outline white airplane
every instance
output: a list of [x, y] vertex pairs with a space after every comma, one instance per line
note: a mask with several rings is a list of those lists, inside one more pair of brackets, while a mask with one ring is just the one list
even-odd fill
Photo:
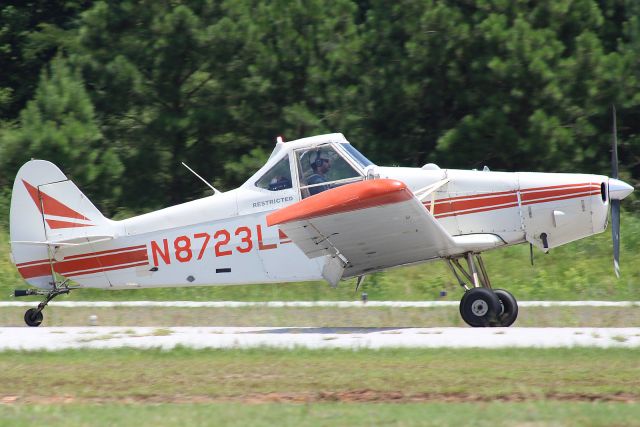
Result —
[[15, 290], [15, 296], [44, 295], [42, 303], [24, 313], [27, 326], [39, 326], [43, 320], [42, 310], [53, 298], [77, 288], [118, 289], [311, 281], [323, 279], [333, 286], [343, 279], [358, 278], [357, 287], [367, 274], [399, 266], [443, 259], [465, 291], [460, 304], [461, 317], [471, 326], [511, 326], [519, 312], [515, 298], [505, 290], [492, 288], [480, 254], [489, 250], [528, 242], [544, 251], [605, 230], [610, 206], [612, 210], [615, 267], [618, 274], [619, 220], [620, 201], [633, 191], [632, 187], [617, 179], [617, 158], [612, 178], [598, 175], [518, 172], [514, 173], [442, 169], [432, 163], [419, 168], [375, 166], [338, 132], [284, 143], [280, 137], [267, 163], [238, 189], [208, 197], [120, 221], [107, 220], [72, 181], [50, 161], [30, 160], [19, 170], [13, 188], [10, 217], [10, 230], [13, 262], [24, 279], [38, 289]]

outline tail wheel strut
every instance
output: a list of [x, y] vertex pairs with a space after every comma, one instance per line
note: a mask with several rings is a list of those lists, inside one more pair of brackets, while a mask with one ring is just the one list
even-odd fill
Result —
[[14, 296], [17, 297], [36, 295], [44, 295], [45, 299], [35, 308], [31, 308], [26, 311], [24, 317], [25, 322], [28, 326], [33, 327], [40, 326], [44, 318], [43, 313], [42, 312], [49, 302], [59, 295], [63, 294], [67, 294], [72, 290], [66, 285], [67, 281], [65, 281], [48, 291], [32, 289], [24, 290], [14, 290]]

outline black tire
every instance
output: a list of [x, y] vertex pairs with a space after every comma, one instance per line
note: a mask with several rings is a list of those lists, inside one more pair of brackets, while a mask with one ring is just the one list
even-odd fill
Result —
[[494, 292], [499, 299], [502, 306], [502, 311], [498, 318], [498, 324], [495, 326], [507, 327], [511, 326], [515, 321], [518, 315], [518, 307], [517, 302], [515, 298], [512, 294], [505, 290], [501, 289], [495, 289]]
[[25, 322], [28, 326], [32, 327], [36, 327], [40, 325], [41, 324], [43, 320], [43, 316], [42, 311], [38, 312], [36, 308], [31, 308], [26, 311], [24, 317]]
[[485, 327], [492, 326], [498, 323], [498, 317], [502, 310], [502, 306], [498, 297], [494, 292], [486, 288], [478, 287], [466, 291], [460, 303], [460, 313], [464, 321], [469, 325], [473, 327]]

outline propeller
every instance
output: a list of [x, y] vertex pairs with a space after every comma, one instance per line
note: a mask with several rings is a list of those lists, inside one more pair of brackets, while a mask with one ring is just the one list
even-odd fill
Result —
[[617, 141], [617, 132], [616, 113], [615, 106], [612, 106], [612, 120], [613, 124], [612, 133], [612, 151], [611, 162], [612, 174], [608, 181], [610, 203], [611, 205], [611, 217], [614, 266], [614, 270], [617, 277], [620, 277], [619, 257], [620, 247], [620, 201], [633, 191], [633, 187], [618, 179], [618, 164]]
[[[615, 273], [618, 278], [620, 277], [619, 257], [620, 241], [620, 199], [611, 199], [611, 211], [612, 233], [614, 268]], [[618, 166], [617, 143], [617, 132], [616, 111], [615, 106], [612, 106], [612, 121], [613, 125], [612, 134], [612, 146], [611, 163], [612, 173], [611, 178], [618, 180]], [[611, 196], [611, 181], [609, 181], [609, 192]]]

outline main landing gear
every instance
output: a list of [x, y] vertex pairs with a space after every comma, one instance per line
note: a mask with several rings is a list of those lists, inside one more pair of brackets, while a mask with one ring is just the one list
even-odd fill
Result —
[[[518, 314], [518, 307], [516, 299], [506, 290], [492, 288], [480, 254], [466, 253], [465, 257], [468, 268], [467, 270], [460, 264], [460, 258], [447, 258], [446, 261], [452, 272], [465, 291], [460, 303], [460, 313], [464, 321], [472, 327], [508, 327], [514, 323]], [[464, 279], [470, 283], [471, 287], [466, 283]]]
[[54, 288], [50, 290], [30, 289], [26, 290], [14, 290], [14, 296], [17, 297], [36, 295], [44, 295], [45, 299], [35, 308], [30, 308], [25, 312], [24, 319], [26, 324], [31, 327], [38, 327], [42, 322], [44, 317], [42, 312], [49, 302], [59, 295], [63, 294], [67, 294], [72, 290], [67, 285], [67, 280], [58, 285], [54, 285]]

